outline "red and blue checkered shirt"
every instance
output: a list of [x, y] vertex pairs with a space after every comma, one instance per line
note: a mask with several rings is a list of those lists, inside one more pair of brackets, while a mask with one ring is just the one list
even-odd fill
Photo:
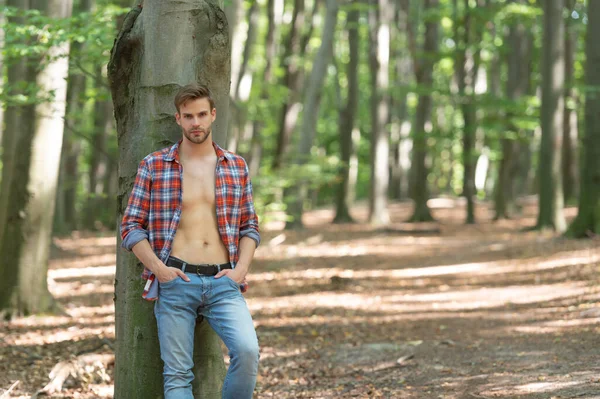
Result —
[[[148, 240], [153, 250], [162, 262], [166, 262], [171, 252], [173, 242], [180, 220], [182, 209], [182, 166], [179, 160], [179, 142], [174, 145], [155, 152], [145, 157], [139, 165], [133, 189], [123, 217], [120, 229], [123, 247], [131, 251], [133, 246], [144, 239]], [[230, 261], [235, 268], [238, 258], [238, 246], [240, 238], [246, 236], [255, 240], [258, 247], [260, 240], [257, 216], [255, 212], [252, 195], [252, 187], [246, 162], [242, 157], [222, 149], [217, 144], [212, 143], [218, 159], [216, 167], [215, 196], [217, 223], [220, 236], [229, 254]], [[143, 295], [146, 300], [156, 300], [158, 296], [158, 285], [152, 272], [145, 267], [142, 277], [147, 280]]]

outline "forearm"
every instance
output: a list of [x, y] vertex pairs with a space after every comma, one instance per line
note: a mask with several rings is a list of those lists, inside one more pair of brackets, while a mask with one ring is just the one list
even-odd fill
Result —
[[152, 249], [148, 240], [147, 239], [143, 239], [133, 246], [132, 249], [133, 252], [136, 256], [144, 265], [148, 269], [154, 274], [156, 275], [160, 274], [161, 269], [165, 267], [164, 263], [158, 258]]
[[253, 259], [256, 248], [256, 244], [255, 240], [249, 237], [245, 236], [240, 239], [238, 252], [239, 258], [235, 269], [244, 277], [247, 275], [250, 265]]

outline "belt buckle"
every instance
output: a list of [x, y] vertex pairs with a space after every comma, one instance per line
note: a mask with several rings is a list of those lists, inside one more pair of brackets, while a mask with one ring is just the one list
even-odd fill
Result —
[[221, 271], [221, 266], [222, 265], [218, 264], [213, 265], [216, 267], [218, 272], [216, 273], [220, 273]]

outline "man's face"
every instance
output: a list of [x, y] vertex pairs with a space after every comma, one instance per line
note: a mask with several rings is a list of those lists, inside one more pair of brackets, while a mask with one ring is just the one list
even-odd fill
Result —
[[211, 127], [216, 117], [216, 108], [211, 110], [209, 100], [204, 98], [201, 99], [191, 100], [181, 105], [179, 112], [175, 114], [177, 123], [181, 126], [183, 132], [184, 138], [193, 144], [202, 144], [210, 137], [212, 131]]

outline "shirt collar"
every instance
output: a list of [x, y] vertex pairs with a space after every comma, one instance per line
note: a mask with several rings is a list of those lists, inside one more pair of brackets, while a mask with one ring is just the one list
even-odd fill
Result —
[[[179, 153], [179, 147], [182, 141], [182, 139], [172, 145], [170, 149], [163, 159], [166, 161], [173, 161], [180, 162]], [[219, 161], [226, 160], [231, 160], [231, 154], [223, 149], [219, 146], [213, 141], [212, 144]]]

